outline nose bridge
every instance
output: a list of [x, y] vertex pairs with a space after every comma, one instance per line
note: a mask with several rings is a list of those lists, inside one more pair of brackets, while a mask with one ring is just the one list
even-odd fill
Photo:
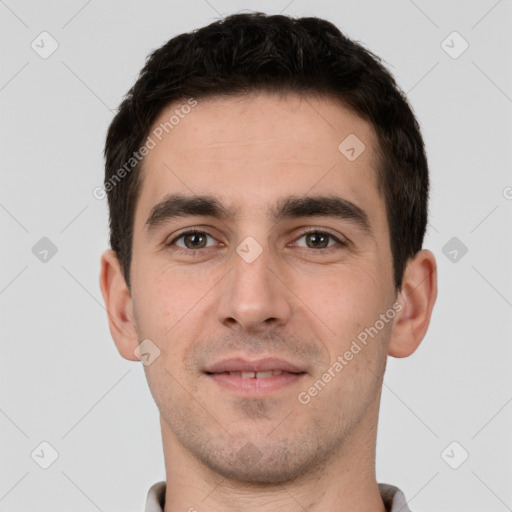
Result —
[[274, 275], [274, 268], [279, 266], [278, 259], [266, 242], [260, 244], [255, 238], [248, 236], [237, 246], [232, 256], [232, 269], [225, 283], [218, 311], [220, 322], [236, 323], [246, 329], [257, 329], [259, 325], [263, 325], [272, 321], [276, 324], [283, 324], [288, 321], [291, 310], [285, 288]]
[[271, 262], [272, 258], [268, 244], [262, 245], [256, 241], [253, 237], [249, 236], [244, 239], [237, 247], [233, 259], [234, 272], [232, 278], [232, 285], [238, 292], [242, 291], [242, 297], [245, 289], [248, 288], [256, 293], [260, 287], [265, 292], [269, 271], [268, 268]]

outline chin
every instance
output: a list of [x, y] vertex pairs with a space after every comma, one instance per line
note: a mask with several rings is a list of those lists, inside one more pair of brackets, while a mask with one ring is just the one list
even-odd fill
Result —
[[295, 442], [292, 446], [286, 445], [282, 442], [258, 448], [253, 442], [247, 442], [235, 453], [230, 450], [215, 450], [209, 449], [207, 453], [197, 454], [202, 463], [218, 474], [238, 484], [243, 483], [248, 485], [273, 484], [281, 484], [294, 480], [310, 472], [321, 463], [328, 454], [322, 454], [318, 447], [309, 446], [303, 443], [299, 447]]

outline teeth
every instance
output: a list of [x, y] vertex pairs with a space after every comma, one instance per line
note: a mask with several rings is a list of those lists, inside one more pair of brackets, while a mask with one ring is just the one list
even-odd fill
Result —
[[240, 377], [243, 379], [247, 379], [256, 378], [260, 379], [269, 378], [273, 376], [281, 375], [283, 371], [277, 370], [270, 370], [268, 371], [261, 371], [257, 372], [251, 371], [241, 371], [243, 372], [230, 371], [229, 374], [233, 376]]
[[259, 378], [268, 378], [272, 376], [273, 374], [274, 373], [270, 370], [271, 371], [261, 371], [256, 373], [256, 377]]

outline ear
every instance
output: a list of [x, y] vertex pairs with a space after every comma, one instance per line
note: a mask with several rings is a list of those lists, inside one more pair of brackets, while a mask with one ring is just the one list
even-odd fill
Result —
[[113, 339], [120, 354], [127, 360], [139, 361], [133, 352], [138, 345], [138, 336], [134, 319], [133, 310], [132, 299], [123, 274], [119, 260], [113, 250], [107, 250], [102, 254], [101, 261], [100, 286], [107, 312], [110, 332]]
[[411, 355], [417, 348], [423, 339], [429, 326], [433, 307], [437, 297], [437, 269], [435, 257], [430, 250], [420, 250], [408, 263], [405, 271], [401, 289], [398, 294], [397, 302], [403, 306], [396, 316], [388, 351], [389, 355], [399, 358]]

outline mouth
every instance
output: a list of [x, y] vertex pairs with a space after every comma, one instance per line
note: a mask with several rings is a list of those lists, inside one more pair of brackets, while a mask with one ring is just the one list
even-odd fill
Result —
[[242, 396], [259, 396], [271, 393], [293, 385], [303, 378], [308, 373], [297, 365], [284, 360], [271, 358], [256, 360], [251, 360], [240, 358], [230, 358], [209, 366], [204, 372], [209, 379], [222, 388], [229, 391]]
[[[269, 378], [273, 376], [281, 375], [289, 372], [284, 372], [281, 370], [271, 370], [267, 371], [237, 371], [221, 372], [222, 374], [226, 374], [240, 378], [245, 379], [264, 379]], [[216, 373], [210, 373], [210, 375], [214, 375]]]

